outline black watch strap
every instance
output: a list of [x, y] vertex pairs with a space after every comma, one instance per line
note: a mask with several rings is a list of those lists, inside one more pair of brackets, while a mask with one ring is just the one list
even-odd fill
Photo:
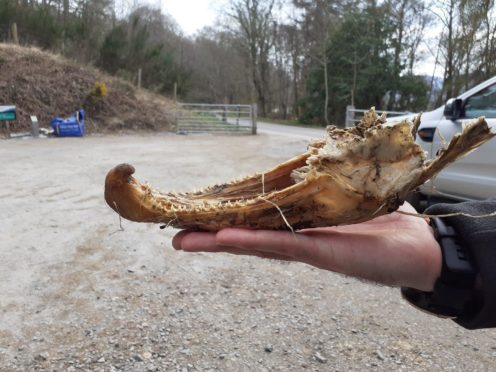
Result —
[[426, 311], [440, 316], [454, 318], [466, 315], [474, 311], [476, 296], [475, 286], [477, 275], [477, 270], [469, 251], [465, 249], [462, 241], [453, 228], [440, 218], [432, 218], [431, 223], [437, 240], [441, 248], [443, 260], [441, 274], [436, 283], [432, 292], [425, 292], [410, 288], [402, 288], [402, 293], [403, 297], [416, 307]]

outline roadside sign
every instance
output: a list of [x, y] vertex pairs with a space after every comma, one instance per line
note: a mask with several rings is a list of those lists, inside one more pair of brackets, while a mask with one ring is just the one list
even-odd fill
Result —
[[0, 121], [12, 121], [16, 120], [16, 106], [0, 106]]

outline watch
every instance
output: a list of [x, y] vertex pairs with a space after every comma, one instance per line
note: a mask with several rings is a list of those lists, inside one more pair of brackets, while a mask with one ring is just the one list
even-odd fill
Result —
[[417, 308], [442, 317], [452, 318], [456, 318], [473, 313], [478, 307], [478, 296], [476, 288], [478, 271], [475, 265], [472, 257], [453, 227], [449, 226], [446, 221], [439, 218], [431, 218], [431, 226], [433, 227], [435, 236], [441, 248], [442, 256], [442, 268], [440, 277], [437, 279], [432, 292], [424, 292], [416, 289], [403, 287], [401, 291], [404, 298]]

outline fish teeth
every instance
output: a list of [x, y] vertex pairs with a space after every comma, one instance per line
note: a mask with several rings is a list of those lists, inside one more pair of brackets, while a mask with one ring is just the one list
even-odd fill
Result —
[[[169, 222], [171, 226], [215, 231], [226, 226], [277, 229], [317, 227], [362, 222], [396, 209], [409, 192], [434, 176], [453, 160], [466, 154], [494, 136], [483, 118], [477, 119], [472, 126], [467, 126], [460, 136], [455, 136], [444, 152], [431, 161], [426, 161], [423, 150], [414, 141], [412, 123], [406, 120], [393, 126], [383, 124], [385, 117], [380, 117], [372, 109], [355, 128], [345, 129], [329, 128], [325, 139], [314, 143], [314, 148], [287, 161], [266, 172], [249, 177], [239, 178], [227, 184], [221, 184], [187, 193], [161, 193], [147, 184], [141, 184], [131, 176], [135, 170], [129, 164], [121, 164], [111, 170], [105, 179], [105, 198], [110, 207], [124, 218], [140, 222], [155, 222], [166, 216], [181, 214]], [[267, 213], [268, 203], [272, 204], [273, 211]], [[276, 207], [281, 216], [275, 219]], [[364, 170], [356, 173], [357, 169]]]

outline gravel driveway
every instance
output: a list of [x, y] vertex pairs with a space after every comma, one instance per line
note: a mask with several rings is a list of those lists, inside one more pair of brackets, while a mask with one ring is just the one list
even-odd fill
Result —
[[352, 371], [376, 370], [413, 371], [465, 370], [490, 371], [496, 369], [496, 330], [466, 331], [450, 321], [429, 316], [412, 308], [400, 298], [399, 290], [372, 285], [296, 263], [286, 263], [220, 254], [185, 254], [171, 249], [172, 229], [160, 230], [158, 226], [123, 222], [125, 230], [118, 232], [119, 218], [103, 202], [103, 183], [106, 172], [114, 165], [126, 161], [136, 166], [138, 178], [164, 190], [188, 190], [268, 168], [304, 150], [306, 140], [269, 134], [236, 137], [184, 136], [153, 134], [69, 139], [11, 140], [0, 142], [0, 371], [48, 370], [53, 371]]

